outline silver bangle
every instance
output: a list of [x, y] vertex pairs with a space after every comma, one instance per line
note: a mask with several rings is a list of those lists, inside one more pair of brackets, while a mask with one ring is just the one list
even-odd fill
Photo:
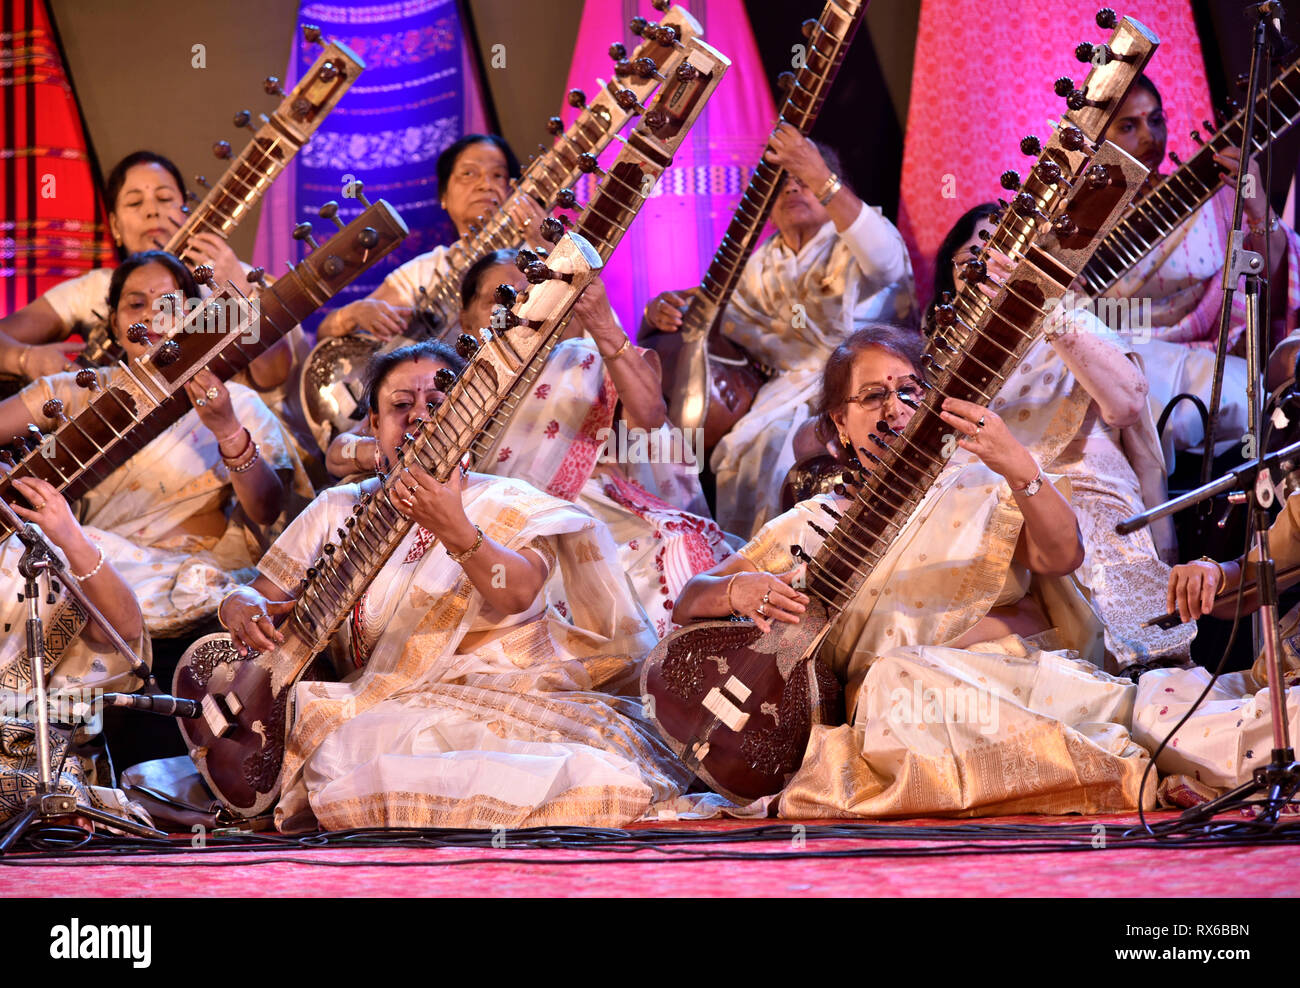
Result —
[[80, 583], [85, 581], [95, 576], [101, 569], [105, 561], [105, 554], [102, 547], [98, 547], [98, 559], [97, 563], [92, 570], [84, 575], [79, 575], [69, 569], [70, 574]]

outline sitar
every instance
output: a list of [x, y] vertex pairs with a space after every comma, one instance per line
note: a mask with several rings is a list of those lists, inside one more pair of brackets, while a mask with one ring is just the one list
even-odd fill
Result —
[[[1171, 155], [1177, 167], [1137, 202], [1106, 237], [1082, 272], [1083, 292], [1092, 297], [1104, 295], [1222, 188], [1222, 170], [1213, 157], [1230, 148], [1242, 147], [1248, 108], [1241, 108], [1217, 131], [1204, 123], [1211, 136], [1204, 138], [1195, 130], [1192, 134], [1199, 148], [1185, 163]], [[1289, 63], [1259, 97], [1256, 107], [1256, 126], [1251, 153], [1262, 150], [1268, 142], [1286, 132], [1300, 117], [1300, 58]], [[1079, 45], [1078, 55], [1082, 59], [1106, 58], [1106, 52], [1089, 45]]]
[[[656, 0], [655, 8], [668, 11], [660, 24], [635, 17], [630, 31], [644, 39], [630, 54], [620, 42], [611, 46], [610, 54], [615, 60], [614, 77], [589, 100], [580, 88], [569, 91], [568, 103], [581, 111], [566, 130], [560, 117], [552, 116], [546, 125], [556, 140], [549, 149], [541, 145], [508, 195], [526, 194], [547, 209], [576, 207], [572, 184], [581, 176], [596, 171], [598, 156], [636, 115], [660, 83], [683, 60], [686, 42], [703, 34], [700, 25], [683, 8]], [[366, 410], [361, 407], [363, 371], [371, 356], [425, 338], [452, 340], [459, 321], [461, 284], [468, 269], [487, 253], [524, 244], [524, 233], [502, 205], [489, 216], [483, 216], [447, 251], [447, 271], [424, 289], [416, 302], [412, 330], [385, 343], [364, 333], [321, 340], [307, 357], [300, 385], [302, 407], [314, 433], [334, 435], [357, 427]]]
[[[365, 68], [365, 63], [342, 43], [325, 41], [318, 27], [304, 25], [304, 39], [323, 48], [313, 64], [288, 94], [275, 76], [268, 77], [262, 85], [266, 94], [282, 97], [278, 107], [269, 117], [260, 114], [261, 126], [253, 132], [254, 119], [250, 110], [240, 110], [234, 117], [234, 126], [252, 131], [252, 137], [236, 156], [229, 142], [221, 139], [213, 144], [214, 158], [231, 162], [215, 186], [210, 186], [201, 174], [195, 180], [210, 191], [195, 205], [182, 207], [188, 217], [166, 242], [156, 246], [193, 266], [187, 252], [193, 236], [206, 231], [225, 238], [245, 218], [269, 186], [307, 142]], [[76, 361], [82, 367], [93, 367], [117, 362], [123, 355], [103, 321], [87, 330], [85, 347]]]
[[578, 223], [583, 233], [564, 233], [559, 220], [548, 219], [546, 235], [557, 247], [529, 264], [530, 289], [517, 295], [508, 285], [494, 326], [477, 337], [462, 332], [456, 345], [468, 363], [458, 376], [445, 368], [437, 373], [437, 386], [446, 395], [404, 439], [393, 471], [380, 475], [378, 485], [362, 493], [336, 543], [327, 543], [299, 588], [287, 588], [297, 602], [280, 627], [286, 642], [269, 652], [239, 656], [228, 635], [210, 635], [195, 642], [180, 659], [173, 685], [178, 694], [201, 703], [203, 717], [179, 722], [193, 761], [215, 795], [235, 813], [248, 819], [270, 810], [279, 796], [290, 729], [290, 696], [315, 657], [326, 650], [358, 600], [414, 524], [397, 511], [389, 494], [404, 466], [418, 464], [443, 483], [491, 427], [515, 408], [535, 356], [562, 334], [575, 302], [603, 265], [601, 253], [584, 234], [611, 250], [630, 225], [728, 67], [727, 59], [695, 37], [681, 44], [684, 57], [656, 93], [652, 105], [639, 107], [640, 120], [601, 181]]
[[[679, 332], [646, 334], [642, 342], [659, 352], [664, 368], [664, 392], [669, 404], [669, 421], [686, 432], [703, 427], [705, 448], [710, 450], [745, 413], [770, 372], [720, 332], [721, 318], [746, 263], [757, 246], [785, 177], [785, 169], [766, 160], [772, 143], [767, 143], [714, 257], [685, 310]], [[787, 93], [777, 121], [792, 124], [804, 135], [809, 134], [864, 15], [868, 0], [828, 0], [819, 17], [802, 25], [808, 55], [795, 73], [783, 73], [780, 81]]]
[[717, 791], [740, 804], [780, 791], [801, 762], [813, 723], [836, 723], [839, 683], [819, 653], [845, 610], [871, 606], [856, 598], [875, 565], [887, 555], [955, 450], [938, 411], [947, 396], [987, 406], [1037, 338], [1051, 301], [1062, 296], [1148, 174], [1139, 162], [1103, 139], [1105, 129], [1159, 42], [1152, 32], [1127, 17], [1116, 25], [1109, 47], [1116, 57], [1094, 69], [1045, 147], [989, 240], [1011, 259], [1011, 270], [990, 300], [976, 286], [990, 280], [983, 259], [972, 259], [960, 292], [964, 306], [942, 305], [937, 318], [958, 330], [938, 358], [927, 356], [918, 372], [925, 393], [908, 425], [877, 452], [862, 450], [873, 468], [855, 472], [852, 487], [841, 487], [848, 505], [827, 511], [826, 526], [810, 525], [824, 541], [814, 556], [793, 545], [792, 554], [806, 565], [807, 611], [797, 625], [779, 624], [765, 635], [750, 621], [708, 621], [682, 628], [660, 641], [643, 666], [642, 687], [663, 737], [690, 769]]
[[[24, 441], [29, 450], [0, 481], [0, 498], [11, 501], [17, 496], [12, 480], [30, 475], [50, 482], [69, 502], [81, 498], [192, 408], [183, 386], [204, 367], [223, 380], [229, 380], [341, 289], [397, 247], [409, 232], [401, 219], [385, 201], [367, 204], [365, 211], [253, 299], [243, 295], [235, 285], [220, 289], [186, 317], [182, 324], [138, 358], [119, 362], [115, 370], [85, 368], [77, 372], [77, 383], [95, 393], [86, 408], [70, 418], [57, 397], [46, 402], [41, 412], [56, 429], [47, 436], [33, 423]], [[147, 325], [137, 323], [128, 330], [140, 340], [147, 339]], [[0, 539], [13, 532], [0, 520]], [[5, 451], [0, 458], [13, 463], [13, 455]]]

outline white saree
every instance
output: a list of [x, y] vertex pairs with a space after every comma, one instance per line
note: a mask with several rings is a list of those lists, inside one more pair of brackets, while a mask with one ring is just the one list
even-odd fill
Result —
[[722, 333], [776, 373], [758, 391], [750, 409], [712, 451], [711, 465], [717, 477], [717, 520], [724, 530], [747, 538], [779, 510], [781, 485], [794, 462], [793, 435], [810, 416], [828, 356], [844, 339], [866, 322], [909, 323], [916, 309], [910, 261], [898, 231], [875, 208], [864, 204], [856, 221], [841, 234], [829, 221], [795, 253], [778, 234], [756, 249], [744, 269], [723, 318]]
[[[677, 797], [690, 778], [643, 717], [635, 692], [641, 660], [655, 636], [620, 573], [616, 552], [603, 526], [568, 504], [517, 482], [472, 473], [464, 497], [467, 514], [489, 537], [512, 549], [533, 548], [552, 564], [552, 580], [526, 612], [508, 617], [492, 612], [442, 546], [416, 525], [376, 578], [350, 623], [361, 672], [340, 683], [300, 683], [296, 692], [294, 725], [286, 756], [284, 792], [276, 811], [276, 826], [289, 831], [317, 823], [329, 829], [366, 826], [517, 827], [552, 825], [618, 826], [639, 818], [654, 804]], [[355, 484], [325, 491], [288, 529], [261, 561], [262, 573], [282, 588], [294, 589], [326, 539], [350, 512], [362, 490]]]
[[654, 431], [630, 430], [617, 414], [618, 394], [593, 340], [585, 337], [563, 341], [554, 348], [523, 406], [489, 453], [492, 474], [520, 479], [547, 493], [575, 503], [608, 526], [618, 547], [619, 562], [660, 638], [672, 628], [671, 612], [682, 587], [692, 576], [717, 564], [732, 553], [723, 532], [710, 517], [699, 479], [703, 452], [698, 443], [667, 424]]
[[[156, 637], [177, 637], [213, 616], [222, 597], [237, 584], [252, 579], [252, 566], [261, 551], [256, 531], [231, 510], [234, 500], [229, 471], [222, 460], [216, 439], [192, 409], [80, 499], [75, 508], [88, 538], [101, 549], [136, 593], [149, 632]], [[238, 384], [228, 384], [233, 410], [259, 447], [261, 457], [277, 471], [294, 473], [295, 487], [287, 496], [311, 493], [287, 430], [254, 392]], [[90, 392], [76, 386], [72, 372], [39, 379], [19, 393], [34, 423], [52, 426], [41, 408], [51, 396], [63, 400], [66, 416], [73, 418], [87, 406]], [[196, 536], [176, 531], [189, 519], [215, 509], [226, 512], [228, 522], [222, 536]], [[109, 379], [111, 369], [99, 370], [101, 385]]]
[[[1096, 659], [1096, 649], [1075, 602], [1043, 580], [1033, 592], [1058, 627], [1027, 640], [1015, 635], [958, 649], [943, 644], [962, 636], [993, 607], [1013, 603], [1027, 593], [1028, 573], [1012, 561], [1022, 521], [1005, 481], [961, 454], [945, 469], [832, 632], [822, 653], [847, 686], [848, 725], [814, 727], [804, 761], [781, 795], [778, 808], [784, 817], [902, 816], [924, 814], [967, 816], [1011, 813], [1115, 812], [1134, 808], [1146, 754], [1128, 735], [1135, 686], [1079, 657], [1079, 647]], [[741, 553], [769, 573], [792, 567], [791, 543], [815, 554], [822, 541], [807, 522], [822, 518], [816, 497], [770, 522]]]

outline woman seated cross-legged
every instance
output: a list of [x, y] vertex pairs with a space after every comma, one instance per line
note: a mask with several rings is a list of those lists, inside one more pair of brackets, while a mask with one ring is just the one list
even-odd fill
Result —
[[[836, 348], [824, 371], [819, 409], [833, 423], [845, 448], [857, 451], [904, 443], [891, 433], [902, 433], [921, 405], [934, 406], [954, 441], [947, 463], [834, 625], [820, 653], [845, 685], [849, 724], [813, 727], [805, 758], [779, 798], [784, 816], [899, 816], [926, 813], [965, 815], [1028, 812], [1102, 812], [1134, 808], [1146, 755], [1128, 736], [1135, 684], [1103, 672], [1088, 612], [1058, 579], [1078, 568], [1085, 554], [1071, 505], [993, 411], [925, 389], [919, 379], [917, 337], [883, 326], [867, 326]], [[814, 557], [825, 542], [814, 526], [827, 530], [852, 502], [847, 496], [818, 495], [772, 520], [736, 555], [686, 585], [673, 616], [680, 622], [733, 615], [752, 619], [765, 632], [776, 622], [799, 623], [816, 582], [800, 590], [805, 573], [792, 547]], [[1094, 648], [1089, 662], [1064, 645]], [[864, 455], [866, 471], [886, 468]]]
[[[341, 683], [299, 683], [276, 823], [282, 829], [382, 826], [465, 827], [626, 824], [681, 792], [689, 776], [646, 722], [635, 694], [640, 661], [656, 637], [618, 564], [618, 554], [606, 527], [570, 504], [516, 480], [456, 472], [445, 484], [413, 465], [395, 483], [394, 508], [415, 523], [352, 610], [346, 626], [356, 670]], [[282, 638], [273, 621], [291, 610], [309, 567], [364, 495], [380, 487], [377, 477], [325, 491], [292, 523], [262, 559], [256, 581], [225, 599], [219, 613], [238, 646], [269, 650]], [[404, 433], [414, 432], [429, 403], [442, 401], [435, 374], [458, 361], [444, 346], [422, 342], [374, 358], [369, 374], [370, 423], [382, 465], [393, 464]]]

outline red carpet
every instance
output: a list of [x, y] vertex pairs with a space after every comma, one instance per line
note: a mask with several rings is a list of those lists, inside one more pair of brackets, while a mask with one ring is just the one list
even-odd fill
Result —
[[[129, 864], [86, 856], [49, 863], [32, 861], [0, 867], [0, 895], [7, 897], [219, 897], [480, 896], [495, 897], [674, 896], [1121, 897], [1293, 897], [1300, 889], [1293, 845], [1158, 850], [1114, 847], [1058, 853], [954, 854], [910, 858], [676, 861], [706, 853], [742, 855], [799, 851], [793, 824], [790, 839], [611, 851], [579, 851], [510, 847], [508, 832], [503, 848], [359, 848], [320, 850], [291, 848], [268, 851], [197, 850], [174, 855], [131, 856]], [[802, 850], [809, 853], [887, 847], [924, 849], [935, 846], [929, 840], [815, 839], [809, 836]], [[1089, 825], [1094, 821], [1073, 817], [1017, 817], [982, 820], [984, 824]], [[709, 831], [749, 828], [754, 821], [654, 824], [656, 830]], [[955, 821], [895, 821], [898, 826], [952, 826]], [[988, 850], [1008, 846], [1001, 842], [963, 842], [965, 848]], [[1100, 821], [1118, 825], [1136, 821], [1129, 817], [1102, 817]], [[1150, 814], [1148, 821], [1171, 819], [1174, 813]]]

